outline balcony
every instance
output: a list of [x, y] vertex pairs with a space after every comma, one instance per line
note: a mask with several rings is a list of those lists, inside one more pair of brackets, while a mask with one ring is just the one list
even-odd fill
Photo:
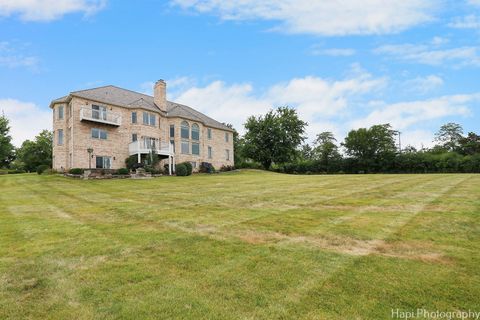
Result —
[[163, 142], [151, 144], [146, 141], [142, 140], [138, 140], [130, 143], [129, 146], [129, 155], [142, 154], [148, 154], [154, 149], [158, 155], [162, 155], [169, 156], [173, 156], [174, 152], [173, 149], [173, 145], [170, 143]]
[[82, 107], [80, 110], [80, 121], [88, 121], [106, 124], [116, 126], [121, 126], [121, 115], [117, 113], [109, 111], [101, 110], [97, 110], [86, 107]]

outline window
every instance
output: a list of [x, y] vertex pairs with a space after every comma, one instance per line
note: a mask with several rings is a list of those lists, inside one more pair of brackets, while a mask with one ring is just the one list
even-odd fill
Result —
[[96, 156], [96, 168], [99, 169], [111, 169], [111, 157], [101, 156]]
[[63, 120], [64, 118], [64, 106], [59, 106], [58, 109], [58, 118], [59, 120]]
[[92, 105], [92, 118], [95, 119], [107, 120], [107, 110], [105, 106]]
[[59, 129], [58, 131], [58, 135], [57, 144], [59, 145], [63, 145], [64, 136], [63, 133], [63, 129]]
[[226, 149], [225, 152], [226, 150], [226, 160], [229, 161], [230, 159], [230, 150]]
[[92, 138], [106, 140], [107, 138], [107, 131], [105, 130], [94, 128], [92, 128], [91, 133]]
[[190, 137], [189, 130], [189, 126], [188, 122], [184, 121], [181, 124], [181, 138], [184, 139], [189, 139]]
[[182, 141], [181, 144], [181, 153], [184, 154], [189, 154], [189, 142], [187, 141]]
[[225, 142], [229, 142], [229, 133], [227, 132], [225, 132]]
[[152, 137], [143, 137], [144, 148], [149, 149], [156, 149], [156, 143], [157, 139]]
[[155, 126], [156, 122], [156, 118], [155, 114], [146, 112], [143, 112], [143, 123], [144, 125], [148, 125]]
[[209, 140], [213, 139], [212, 138], [212, 130], [213, 129], [209, 128], [207, 130], [207, 135]]
[[136, 124], [137, 122], [137, 112], [132, 112], [131, 116], [131, 120], [132, 124]]
[[211, 159], [212, 157], [212, 147], [210, 146], [208, 146], [208, 158]]
[[136, 142], [138, 140], [137, 135], [138, 134], [134, 133], [132, 135], [132, 142]]
[[194, 124], [192, 125], [192, 129], [191, 136], [192, 140], [199, 140], [199, 133], [200, 135], [199, 130], [200, 132], [198, 124]]
[[172, 139], [175, 135], [175, 127], [174, 125], [170, 125], [170, 136]]
[[192, 154], [197, 155], [201, 154], [200, 153], [200, 144], [198, 143], [192, 143]]

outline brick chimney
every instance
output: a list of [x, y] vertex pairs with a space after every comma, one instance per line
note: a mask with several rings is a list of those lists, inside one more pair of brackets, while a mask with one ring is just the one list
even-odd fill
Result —
[[166, 83], [164, 80], [160, 79], [155, 83], [154, 88], [154, 102], [161, 110], [166, 112]]

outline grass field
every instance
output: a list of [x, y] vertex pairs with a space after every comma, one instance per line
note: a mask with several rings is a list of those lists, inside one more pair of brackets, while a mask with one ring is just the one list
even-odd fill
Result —
[[57, 176], [19, 175], [0, 176], [0, 319], [155, 319], [391, 319], [391, 309], [411, 310], [421, 308], [434, 311], [480, 310], [480, 175], [377, 175], [297, 176], [251, 171], [206, 176], [166, 177], [149, 180], [120, 180], [78, 181]]

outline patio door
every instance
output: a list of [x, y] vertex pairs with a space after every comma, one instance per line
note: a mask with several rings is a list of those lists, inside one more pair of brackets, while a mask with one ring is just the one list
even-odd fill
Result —
[[107, 120], [107, 110], [105, 106], [92, 105], [92, 118], [95, 119]]

